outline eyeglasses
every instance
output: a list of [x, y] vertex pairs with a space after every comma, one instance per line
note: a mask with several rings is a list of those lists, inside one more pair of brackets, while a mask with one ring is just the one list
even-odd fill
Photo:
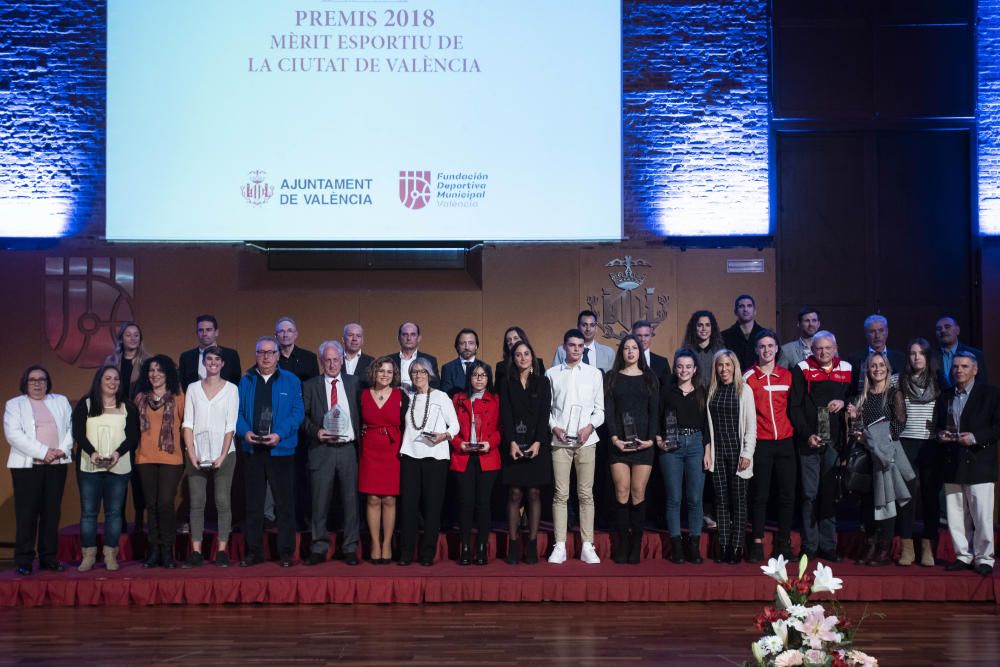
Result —
[[255, 355], [262, 356], [270, 356], [279, 354], [277, 350], [257, 350]]
[[471, 375], [472, 379], [487, 379], [488, 377], [486, 373], [475, 373]]
[[422, 375], [428, 375], [428, 371], [424, 370], [412, 370], [410, 374], [411, 376]]
[[26, 382], [36, 384], [39, 383], [43, 383], [47, 382], [47, 378], [42, 377], [44, 378], [28, 378]]

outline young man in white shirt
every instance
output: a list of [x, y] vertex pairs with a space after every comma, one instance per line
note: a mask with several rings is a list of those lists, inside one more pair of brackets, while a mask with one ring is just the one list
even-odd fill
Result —
[[567, 508], [571, 470], [575, 467], [577, 478], [577, 491], [582, 542], [581, 561], [590, 564], [601, 563], [593, 545], [594, 511], [593, 486], [598, 438], [596, 429], [604, 423], [604, 404], [603, 375], [596, 367], [583, 363], [584, 335], [579, 329], [571, 329], [563, 336], [564, 361], [549, 369], [546, 374], [551, 383], [552, 397], [549, 424], [552, 431], [552, 452], [555, 487], [553, 502], [553, 513], [555, 528], [555, 544], [548, 562], [558, 564], [566, 561]]

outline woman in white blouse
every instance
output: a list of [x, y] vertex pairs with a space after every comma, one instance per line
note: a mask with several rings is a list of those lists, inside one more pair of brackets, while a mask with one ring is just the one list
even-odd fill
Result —
[[193, 554], [182, 565], [186, 568], [201, 566], [204, 561], [202, 546], [208, 478], [213, 477], [218, 520], [218, 546], [215, 557], [215, 565], [222, 567], [229, 566], [229, 558], [226, 550], [232, 525], [231, 489], [236, 463], [235, 446], [233, 442], [239, 405], [238, 387], [220, 377], [224, 362], [220, 348], [213, 346], [204, 351], [205, 378], [189, 385], [186, 398], [182, 432], [185, 445], [190, 497], [190, 524]]
[[18, 575], [30, 575], [32, 570], [37, 540], [40, 570], [64, 571], [57, 559], [57, 545], [61, 503], [72, 449], [71, 407], [65, 396], [51, 393], [52, 383], [47, 370], [35, 364], [25, 370], [20, 381], [21, 395], [6, 402], [3, 424], [4, 435], [11, 448], [7, 464], [12, 476], [16, 522], [15, 557]]
[[399, 565], [405, 566], [411, 564], [416, 544], [418, 506], [422, 510], [424, 526], [419, 555], [420, 565], [429, 566], [433, 564], [440, 527], [440, 518], [445, 492], [450, 456], [449, 440], [459, 433], [457, 414], [447, 394], [430, 386], [434, 373], [429, 363], [419, 356], [410, 365], [409, 374], [414, 392], [404, 417], [404, 429], [400, 451], [401, 494], [403, 506], [402, 514]]

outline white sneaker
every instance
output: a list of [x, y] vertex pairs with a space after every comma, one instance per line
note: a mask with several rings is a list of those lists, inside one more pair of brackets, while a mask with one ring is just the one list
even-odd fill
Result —
[[715, 520], [707, 514], [703, 516], [703, 527], [708, 530], [713, 530], [717, 529], [717, 524]]
[[554, 546], [553, 550], [547, 561], [553, 564], [563, 564], [567, 559], [566, 547], [564, 542], [557, 542]]
[[584, 563], [591, 564], [599, 564], [601, 561], [597, 554], [591, 542], [584, 542], [582, 546], [581, 555], [581, 559]]

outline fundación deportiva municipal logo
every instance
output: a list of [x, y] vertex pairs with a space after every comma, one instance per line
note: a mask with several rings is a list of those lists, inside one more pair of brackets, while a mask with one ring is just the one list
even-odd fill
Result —
[[274, 186], [269, 185], [266, 180], [266, 172], [262, 170], [254, 170], [249, 172], [248, 181], [241, 186], [241, 192], [245, 200], [250, 204], [254, 206], [261, 206], [269, 201], [274, 192]]
[[412, 210], [423, 209], [431, 200], [431, 176], [430, 171], [399, 171], [399, 197], [403, 205]]

